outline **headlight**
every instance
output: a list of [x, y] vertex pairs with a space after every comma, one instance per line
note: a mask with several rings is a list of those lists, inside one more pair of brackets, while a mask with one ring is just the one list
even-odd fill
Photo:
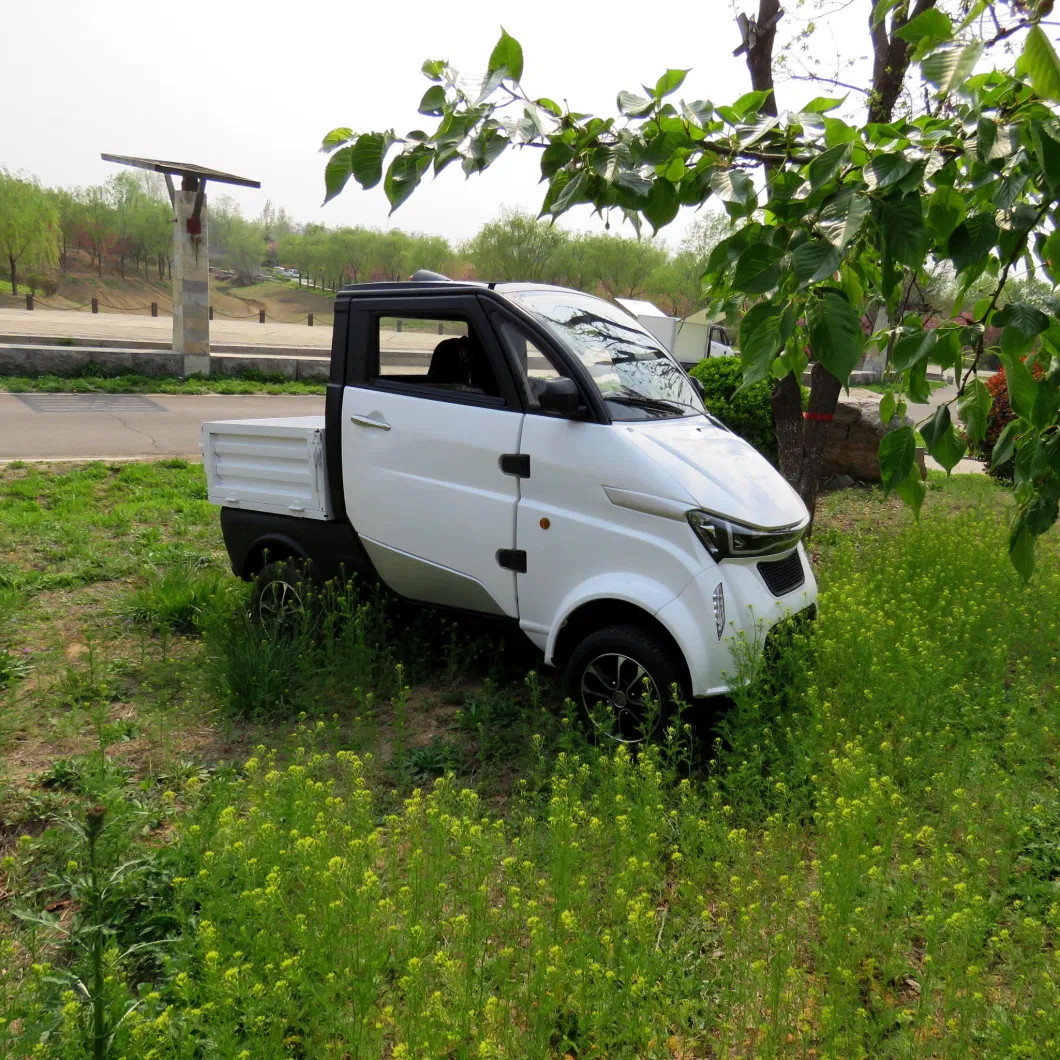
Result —
[[807, 520], [785, 527], [766, 529], [747, 526], [703, 510], [696, 509], [685, 513], [689, 523], [712, 557], [717, 561], [728, 558], [751, 557], [775, 554], [788, 551], [795, 547], [805, 531]]

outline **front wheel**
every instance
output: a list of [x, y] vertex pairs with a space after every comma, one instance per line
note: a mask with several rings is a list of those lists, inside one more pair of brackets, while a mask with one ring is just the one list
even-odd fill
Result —
[[674, 704], [672, 689], [675, 685], [681, 691], [683, 684], [683, 668], [672, 647], [655, 632], [636, 626], [614, 626], [598, 631], [585, 638], [571, 655], [565, 675], [566, 694], [576, 703], [591, 729], [598, 735], [616, 742], [634, 744], [650, 739], [660, 731]]

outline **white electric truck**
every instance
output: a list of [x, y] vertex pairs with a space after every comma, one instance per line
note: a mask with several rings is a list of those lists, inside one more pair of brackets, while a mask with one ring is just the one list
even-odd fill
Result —
[[815, 607], [816, 585], [801, 539], [809, 518], [801, 499], [759, 452], [708, 416], [695, 383], [652, 335], [619, 308], [586, 294], [557, 287], [516, 283], [481, 284], [418, 276], [409, 282], [353, 285], [337, 294], [331, 366], [323, 416], [205, 423], [202, 443], [210, 500], [220, 505], [223, 536], [236, 575], [277, 585], [275, 563], [301, 559], [321, 578], [365, 571], [409, 601], [488, 616], [516, 625], [565, 676], [565, 691], [591, 715], [604, 706], [622, 734], [639, 724], [647, 696], [660, 697], [675, 683], [686, 698], [725, 693], [735, 678], [734, 643], [742, 635], [758, 645], [780, 619]]

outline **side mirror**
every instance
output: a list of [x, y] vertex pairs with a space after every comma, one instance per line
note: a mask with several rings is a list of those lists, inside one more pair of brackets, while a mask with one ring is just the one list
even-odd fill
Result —
[[571, 379], [564, 377], [548, 380], [538, 397], [539, 403], [542, 409], [566, 416], [573, 415], [581, 405], [581, 398], [576, 384]]

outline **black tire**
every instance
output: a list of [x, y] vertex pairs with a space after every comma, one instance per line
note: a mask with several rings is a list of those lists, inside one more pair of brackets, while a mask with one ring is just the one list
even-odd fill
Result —
[[[674, 706], [672, 688], [676, 685], [682, 697], [687, 698], [683, 664], [672, 646], [655, 632], [638, 626], [623, 625], [605, 628], [589, 635], [574, 650], [567, 665], [564, 683], [567, 696], [576, 704], [589, 727], [600, 737], [632, 745], [650, 739], [662, 731], [664, 723]], [[645, 675], [651, 683], [646, 691], [643, 682]]]
[[300, 560], [286, 559], [267, 563], [255, 579], [251, 597], [251, 614], [254, 621], [267, 626], [278, 626], [291, 630], [301, 627], [311, 616], [311, 609], [316, 598], [316, 591], [309, 562]]

